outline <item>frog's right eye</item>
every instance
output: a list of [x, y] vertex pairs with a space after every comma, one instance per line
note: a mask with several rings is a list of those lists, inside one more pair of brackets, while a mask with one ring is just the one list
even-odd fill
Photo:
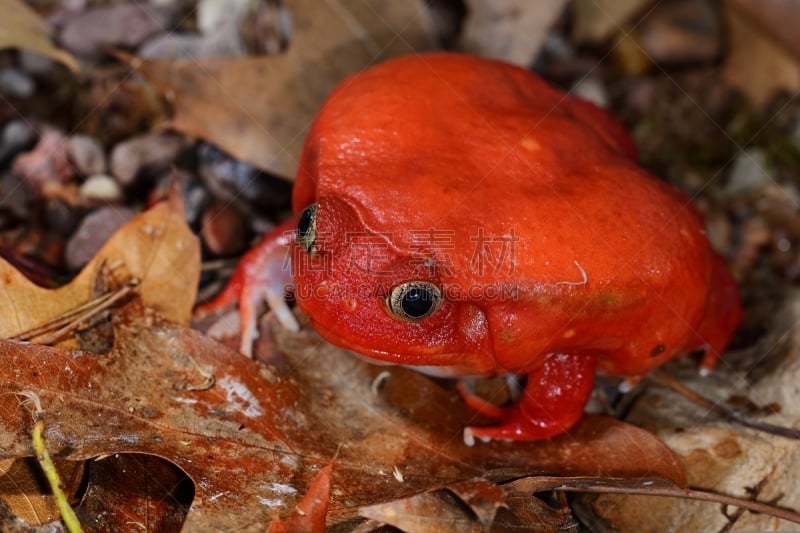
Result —
[[424, 319], [436, 312], [441, 306], [443, 300], [441, 291], [435, 284], [425, 281], [410, 281], [396, 286], [392, 288], [386, 300], [387, 309], [392, 316], [399, 320], [413, 322]]
[[299, 217], [296, 230], [297, 241], [304, 250], [310, 254], [316, 254], [318, 251], [315, 243], [316, 237], [316, 221], [318, 204], [314, 203], [304, 209]]

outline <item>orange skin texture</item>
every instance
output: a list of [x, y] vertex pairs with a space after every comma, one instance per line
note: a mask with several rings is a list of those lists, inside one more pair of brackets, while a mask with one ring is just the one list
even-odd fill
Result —
[[[438, 368], [440, 375], [528, 374], [528, 383], [520, 401], [501, 410], [466, 394], [467, 403], [498, 420], [494, 426], [469, 429], [475, 437], [527, 440], [547, 438], [568, 430], [579, 419], [592, 388], [596, 369], [613, 376], [640, 377], [669, 359], [706, 348], [702, 366], [709, 369], [721, 355], [741, 317], [738, 290], [722, 259], [710, 249], [701, 217], [687, 196], [635, 164], [636, 148], [620, 124], [605, 112], [555, 89], [534, 74], [504, 63], [449, 53], [431, 53], [392, 59], [346, 79], [330, 96], [312, 126], [300, 164], [293, 196], [295, 213], [317, 202], [315, 255], [293, 245], [293, 273], [297, 303], [323, 338], [373, 359], [398, 364]], [[415, 279], [434, 283], [445, 296], [440, 309], [419, 321], [399, 320], [388, 311], [386, 297], [392, 287]]]

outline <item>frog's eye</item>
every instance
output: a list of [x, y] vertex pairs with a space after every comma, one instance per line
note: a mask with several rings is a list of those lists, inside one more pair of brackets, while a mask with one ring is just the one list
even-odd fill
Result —
[[314, 203], [303, 210], [299, 217], [296, 230], [297, 241], [307, 253], [314, 254], [318, 251], [315, 245], [316, 233], [316, 220], [318, 204]]
[[442, 303], [442, 295], [440, 289], [432, 283], [423, 281], [411, 281], [396, 286], [391, 289], [387, 298], [387, 306], [389, 311], [395, 318], [408, 321], [418, 321], [431, 315], [438, 310]]

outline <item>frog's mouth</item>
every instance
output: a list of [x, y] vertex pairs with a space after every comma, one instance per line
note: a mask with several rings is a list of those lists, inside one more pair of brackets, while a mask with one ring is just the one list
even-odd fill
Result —
[[491, 354], [453, 351], [440, 351], [441, 347], [421, 345], [406, 351], [391, 351], [381, 350], [352, 340], [344, 339], [333, 330], [312, 318], [311, 322], [314, 328], [324, 339], [333, 344], [353, 352], [357, 357], [373, 364], [405, 366], [430, 376], [447, 378], [493, 374], [497, 367]]
[[439, 366], [423, 365], [414, 365], [396, 362], [395, 363], [380, 359], [373, 358], [355, 351], [348, 349], [352, 355], [362, 360], [374, 365], [389, 366], [401, 366], [407, 368], [434, 378], [450, 378], [473, 377], [485, 377], [487, 375], [458, 366], [448, 365]]

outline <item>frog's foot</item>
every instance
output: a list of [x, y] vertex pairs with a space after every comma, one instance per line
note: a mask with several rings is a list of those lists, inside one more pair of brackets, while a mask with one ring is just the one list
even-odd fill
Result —
[[482, 427], [467, 427], [464, 432], [464, 440], [467, 445], [473, 445], [476, 438], [485, 441], [494, 439], [507, 440], [539, 440], [549, 438], [563, 433], [569, 429], [580, 419], [585, 405], [592, 391], [596, 367], [596, 358], [592, 356], [583, 356], [563, 354], [550, 354], [542, 365], [528, 375], [528, 381], [521, 399], [517, 403], [506, 408], [497, 407], [482, 399], [460, 390], [467, 404], [482, 414], [498, 421], [498, 425]]
[[215, 299], [196, 308], [195, 315], [200, 316], [221, 309], [238, 300], [240, 320], [240, 352], [252, 358], [252, 344], [258, 336], [257, 318], [265, 300], [283, 326], [292, 331], [299, 331], [299, 325], [284, 298], [286, 291], [292, 280], [291, 274], [290, 247], [294, 238], [294, 221], [288, 221], [275, 228], [263, 237], [260, 242], [243, 256], [227, 286]]

